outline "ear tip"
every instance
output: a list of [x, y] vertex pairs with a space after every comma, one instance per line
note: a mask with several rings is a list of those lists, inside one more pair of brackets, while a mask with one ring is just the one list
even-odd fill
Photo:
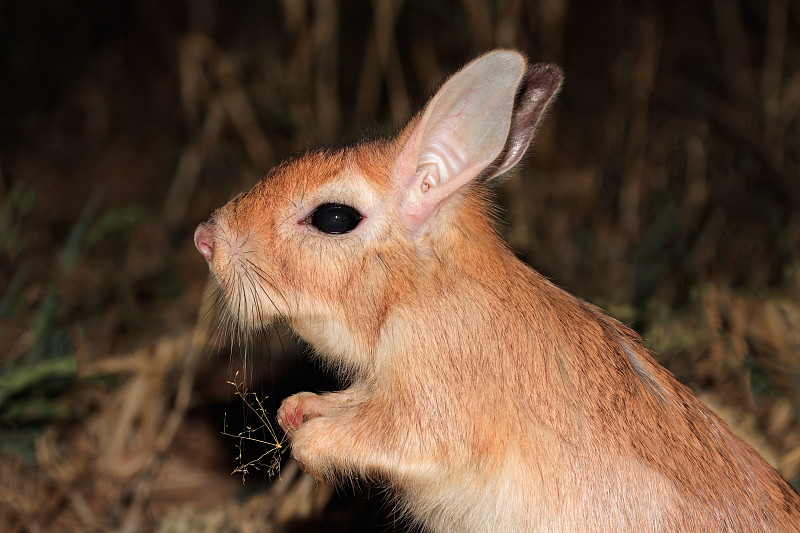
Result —
[[528, 59], [523, 53], [518, 50], [509, 48], [500, 48], [489, 51], [475, 61], [489, 59], [508, 64], [512, 64], [525, 70], [524, 77], [528, 80], [527, 84], [549, 89], [554, 93], [558, 91], [564, 80], [564, 73], [560, 66], [553, 63], [541, 63], [529, 64]]
[[495, 64], [495, 68], [503, 68], [507, 66], [513, 68], [521, 73], [524, 72], [527, 61], [526, 57], [518, 51], [513, 49], [494, 49], [477, 58], [474, 62], [483, 62]]
[[564, 79], [564, 75], [563, 71], [558, 65], [550, 63], [538, 63], [529, 66], [526, 75], [529, 86], [534, 86], [548, 89], [554, 93], [558, 91], [562, 84]]
[[519, 51], [515, 49], [511, 48], [496, 48], [490, 50], [486, 52], [478, 58], [492, 57], [517, 58], [524, 58], [523, 54]]
[[564, 77], [563, 70], [557, 64], [551, 63], [537, 63], [530, 66], [529, 69], [530, 73], [535, 76], [548, 77], [555, 80], [562, 81]]

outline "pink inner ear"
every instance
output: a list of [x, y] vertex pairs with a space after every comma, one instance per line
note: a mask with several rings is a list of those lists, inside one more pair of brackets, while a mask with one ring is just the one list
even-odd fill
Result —
[[474, 178], [500, 154], [506, 142], [511, 122], [515, 94], [524, 71], [525, 59], [516, 52], [503, 50], [490, 53], [475, 60], [453, 75], [434, 96], [419, 120], [415, 122], [397, 163], [396, 182], [402, 190], [403, 201], [400, 207], [401, 218], [414, 229], [426, 221], [434, 210], [455, 191]]

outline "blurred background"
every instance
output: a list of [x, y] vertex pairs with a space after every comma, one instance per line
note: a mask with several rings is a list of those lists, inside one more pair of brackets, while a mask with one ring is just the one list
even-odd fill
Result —
[[193, 227], [235, 194], [252, 186], [274, 163], [309, 147], [390, 134], [422, 105], [448, 73], [492, 47], [516, 47], [534, 60], [561, 64], [567, 78], [561, 94], [545, 120], [525, 165], [498, 190], [505, 235], [520, 256], [557, 283], [639, 330], [662, 363], [689, 385], [793, 483], [800, 481], [800, 0], [637, 1], [409, 0], [164, 1], [160, 0], [0, 2], [0, 530], [7, 531], [390, 531], [402, 529], [376, 489], [335, 491], [300, 474], [269, 427], [281, 398], [302, 389], [321, 390], [339, 387], [282, 328], [246, 342], [215, 335], [213, 310], [201, 311], [208, 269], [192, 244]]

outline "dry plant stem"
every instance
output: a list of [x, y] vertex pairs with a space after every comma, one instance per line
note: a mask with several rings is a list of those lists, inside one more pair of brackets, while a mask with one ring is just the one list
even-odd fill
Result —
[[201, 99], [211, 98], [210, 82], [205, 78], [203, 67], [213, 52], [214, 45], [204, 36], [195, 35], [184, 38], [179, 49], [179, 76], [183, 108], [187, 126], [194, 134], [194, 138], [183, 148], [162, 212], [162, 218], [168, 227], [172, 227], [183, 219], [202, 169], [206, 152], [217, 144], [224, 119], [223, 107], [217, 99], [212, 99], [208, 104], [202, 127], [198, 131], [196, 125], [201, 109]]
[[[223, 430], [222, 434], [239, 440], [239, 457], [240, 465], [231, 473], [242, 473], [242, 483], [246, 482], [245, 477], [250, 468], [258, 469], [262, 466], [266, 466], [267, 473], [270, 477], [280, 469], [280, 456], [287, 436], [279, 439], [261, 400], [255, 393], [249, 393], [241, 389], [238, 380], [238, 371], [233, 380], [226, 382], [234, 388], [234, 394], [240, 398], [251, 413], [255, 415], [262, 424], [256, 428], [248, 427], [236, 435]], [[243, 461], [241, 445], [244, 440], [264, 445], [267, 449], [262, 455], [245, 463]], [[271, 440], [265, 440], [261, 438], [251, 436], [255, 433], [263, 431], [268, 432]], [[271, 454], [273, 459], [267, 465], [261, 461]]]
[[545, 0], [539, 4], [538, 12], [541, 18], [541, 22], [539, 28], [543, 50], [543, 56], [552, 61], [560, 60], [564, 43], [564, 29], [570, 4], [570, 0]]
[[359, 121], [366, 121], [375, 116], [380, 101], [382, 84], [385, 83], [388, 92], [392, 117], [397, 121], [406, 115], [397, 115], [408, 111], [408, 104], [402, 67], [397, 50], [395, 31], [396, 18], [402, 8], [404, 0], [376, 1], [372, 0], [373, 23], [364, 48], [363, 60], [355, 106], [354, 114]]
[[307, 79], [310, 71], [310, 40], [308, 36], [307, 12], [308, 4], [306, 0], [283, 0], [284, 23], [289, 37], [294, 45], [287, 60], [288, 74], [293, 78]]
[[133, 499], [118, 531], [122, 533], [134, 532], [141, 529], [144, 521], [143, 514], [144, 509], [150, 500], [150, 494], [153, 488], [153, 480], [162, 465], [168, 450], [185, 416], [191, 401], [191, 395], [200, 354], [208, 339], [208, 332], [205, 324], [198, 323], [189, 342], [175, 348], [181, 350], [181, 365], [178, 383], [175, 392], [175, 399], [171, 409], [167, 414], [159, 433], [155, 440], [155, 447], [149, 455], [150, 459], [149, 466], [137, 478], [133, 483], [134, 487]]
[[644, 186], [647, 182], [646, 176], [647, 146], [645, 142], [647, 138], [649, 117], [648, 109], [661, 51], [661, 43], [660, 30], [651, 11], [637, 21], [637, 33], [640, 43], [635, 52], [631, 90], [635, 102], [635, 106], [629, 118], [626, 145], [626, 167], [632, 169], [625, 175], [620, 191], [620, 218], [630, 235], [638, 234], [640, 230], [640, 211], [646, 202]]
[[[494, 30], [494, 45], [500, 47], [513, 47], [518, 41], [518, 32], [519, 24], [518, 15], [521, 11], [521, 0], [502, 0], [497, 3], [497, 19]], [[557, 58], [554, 56], [544, 55], [553, 61]]]
[[[162, 212], [162, 218], [167, 227], [172, 228], [179, 224], [185, 217], [207, 155], [219, 143], [220, 135], [226, 121], [230, 122], [246, 150], [253, 168], [263, 170], [273, 164], [273, 151], [270, 143], [259, 125], [254, 109], [240, 82], [234, 65], [208, 36], [194, 34], [183, 39], [180, 46], [179, 67], [183, 108], [189, 130], [195, 130], [197, 118], [205, 106], [205, 118], [202, 125], [182, 152]], [[207, 69], [211, 72], [210, 78], [205, 73]]]
[[761, 94], [764, 117], [764, 145], [769, 151], [775, 167], [779, 169], [783, 167], [784, 153], [785, 149], [782, 135], [781, 118], [779, 114], [781, 98], [781, 87], [783, 76], [783, 66], [786, 49], [786, 36], [788, 20], [788, 0], [769, 0], [767, 8], [767, 30], [761, 79]]
[[425, 35], [411, 44], [411, 60], [414, 66], [418, 79], [423, 80], [423, 89], [427, 92], [432, 92], [436, 87], [436, 80], [440, 80], [445, 76], [437, 56], [432, 43], [432, 37], [426, 33]]
[[485, 0], [460, 0], [466, 12], [468, 20], [469, 28], [477, 47], [482, 50], [491, 47], [493, 44], [494, 33], [493, 22], [494, 16], [492, 3]]
[[321, 133], [327, 138], [331, 138], [338, 133], [341, 121], [338, 102], [340, 101], [338, 75], [339, 69], [339, 51], [338, 42], [339, 38], [338, 11], [338, 0], [314, 0], [315, 16], [312, 28], [312, 33], [315, 50], [315, 81], [316, 116]]
[[[303, 88], [313, 87], [312, 78], [315, 62], [315, 40], [312, 26], [309, 21], [310, 2], [306, 0], [283, 0], [282, 3], [290, 50], [285, 67], [285, 75], [288, 87], [292, 90]], [[297, 147], [304, 146], [316, 140], [312, 132], [306, 125], [315, 123], [316, 119], [314, 109], [309, 98], [291, 98], [289, 103], [292, 122], [302, 126], [292, 139]]]
[[753, 91], [753, 85], [747, 74], [751, 60], [747, 38], [743, 25], [739, 4], [732, 2], [714, 2], [712, 5], [714, 16], [715, 29], [722, 46], [722, 57], [727, 89], [732, 93], [735, 105], [745, 106]]
[[741, 142], [758, 157], [762, 158], [769, 170], [779, 178], [782, 171], [774, 166], [774, 161], [768, 149], [763, 143], [764, 138], [761, 132], [750, 127], [750, 119], [745, 108], [734, 106], [715, 95], [693, 86], [692, 80], [685, 80], [684, 85], [694, 90], [694, 96], [703, 99], [707, 105], [707, 114], [713, 123], [722, 127], [737, 137], [737, 141]]
[[[316, 0], [312, 3], [302, 0], [283, 0], [284, 19], [294, 45], [288, 64], [287, 75], [293, 86], [314, 88], [314, 104], [313, 109], [304, 101], [293, 102], [292, 112], [297, 123], [304, 124], [315, 123], [321, 136], [330, 140], [337, 133], [340, 125], [339, 107], [338, 70], [339, 50], [338, 46], [339, 30], [337, 19], [338, 3], [334, 0]], [[299, 138], [300, 143], [312, 140]], [[309, 22], [309, 12], [314, 18]]]
[[693, 222], [700, 214], [708, 199], [707, 164], [708, 155], [707, 150], [707, 128], [705, 124], [697, 124], [695, 128], [689, 131], [686, 140], [686, 180], [687, 184], [685, 196], [683, 200], [683, 208]]
[[782, 128], [784, 132], [795, 119], [800, 111], [800, 68], [797, 68], [794, 72], [783, 84], [781, 91], [782, 97], [778, 114], [781, 118], [782, 122]]
[[404, 119], [408, 116], [410, 107], [406, 85], [401, 62], [397, 47], [395, 24], [396, 17], [402, 8], [404, 0], [373, 0], [372, 3], [374, 35], [377, 53], [386, 84], [392, 117], [396, 121]]
[[67, 496], [70, 504], [85, 527], [91, 530], [99, 530], [100, 528], [97, 518], [92, 510], [83, 494], [79, 491], [73, 489], [68, 492]]
[[[354, 104], [354, 114], [356, 119], [360, 122], [364, 122], [376, 114], [380, 100], [383, 77], [377, 46], [369, 46], [364, 46], [361, 73], [359, 79], [357, 94]], [[374, 28], [370, 33], [367, 39], [367, 43], [376, 43], [376, 38]]]
[[173, 180], [163, 208], [163, 220], [168, 227], [173, 227], [183, 219], [188, 208], [208, 151], [218, 143], [219, 137], [224, 121], [224, 114], [222, 105], [217, 99], [209, 103], [206, 116], [202, 127], [195, 138], [184, 148], [180, 156]]
[[261, 128], [252, 105], [239, 80], [239, 75], [233, 63], [221, 53], [217, 59], [215, 73], [222, 89], [219, 96], [227, 116], [236, 130], [246, 150], [252, 164], [257, 169], [266, 169], [274, 162], [273, 151], [270, 143]]

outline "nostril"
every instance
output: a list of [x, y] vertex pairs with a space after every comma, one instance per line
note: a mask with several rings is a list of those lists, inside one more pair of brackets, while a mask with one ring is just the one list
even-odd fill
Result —
[[201, 223], [197, 228], [194, 234], [194, 240], [196, 247], [208, 262], [211, 262], [213, 258], [214, 252], [213, 241], [214, 233], [212, 227], [207, 223]]

